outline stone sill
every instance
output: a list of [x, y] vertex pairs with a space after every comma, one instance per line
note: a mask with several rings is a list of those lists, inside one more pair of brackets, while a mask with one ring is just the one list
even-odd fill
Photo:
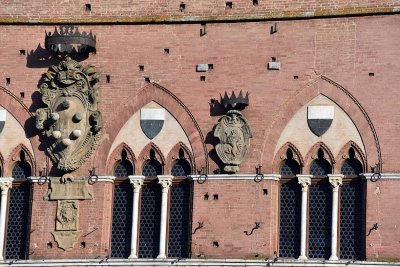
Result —
[[317, 260], [312, 260], [302, 261], [289, 259], [285, 260], [285, 259], [276, 261], [270, 260], [252, 260], [230, 259], [185, 259], [181, 260], [175, 259], [128, 259], [79, 259], [69, 260], [16, 260], [15, 261], [9, 260], [3, 262], [0, 266], [80, 266], [144, 266], [265, 266], [274, 266], [278, 267], [295, 266], [329, 266], [352, 267], [393, 266], [400, 266], [400, 262], [383, 262], [361, 261], [354, 261], [356, 262], [341, 260], [337, 261]]

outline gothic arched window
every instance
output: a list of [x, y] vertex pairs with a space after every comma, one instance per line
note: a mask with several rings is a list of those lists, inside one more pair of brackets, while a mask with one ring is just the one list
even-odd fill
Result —
[[121, 153], [121, 160], [118, 161], [115, 167], [114, 174], [117, 177], [128, 177], [129, 175], [133, 175], [133, 167], [132, 163], [128, 160], [127, 156], [127, 152], [124, 148]]
[[176, 161], [175, 162], [171, 170], [171, 175], [176, 176], [187, 176], [191, 174], [191, 166], [189, 162], [184, 158], [184, 152], [182, 148], [179, 151], [179, 159]]
[[142, 170], [142, 175], [149, 177], [155, 177], [162, 174], [162, 166], [160, 162], [156, 159], [154, 149], [151, 149], [150, 152], [150, 159], [144, 163]]
[[328, 176], [326, 175], [332, 173], [332, 167], [328, 161], [324, 158], [324, 151], [321, 149], [319, 149], [318, 152], [318, 158], [312, 162], [311, 166], [310, 167], [310, 174], [316, 176]]
[[294, 176], [298, 174], [300, 174], [300, 164], [294, 159], [293, 155], [293, 151], [289, 148], [287, 151], [286, 155], [286, 159], [282, 161], [280, 168], [280, 174], [283, 176]]
[[16, 179], [25, 179], [31, 176], [31, 167], [29, 163], [26, 160], [24, 151], [21, 151], [20, 154], [20, 161], [19, 161], [15, 164], [13, 169], [12, 172], [12, 177]]

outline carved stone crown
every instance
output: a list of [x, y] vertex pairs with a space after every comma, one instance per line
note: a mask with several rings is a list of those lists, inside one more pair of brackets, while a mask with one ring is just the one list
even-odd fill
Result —
[[246, 107], [248, 106], [249, 102], [248, 91], [244, 97], [242, 92], [241, 90], [239, 94], [237, 97], [233, 91], [230, 97], [228, 95], [226, 91], [223, 98], [221, 95], [221, 104], [226, 108], [224, 109], [233, 110], [242, 110]]
[[45, 43], [45, 47], [49, 50], [58, 53], [87, 53], [96, 51], [96, 36], [93, 35], [91, 31], [88, 33], [84, 32], [80, 33], [78, 27], [78, 26], [67, 25], [59, 26], [59, 32], [56, 27], [53, 35], [51, 32], [47, 33], [46, 31]]

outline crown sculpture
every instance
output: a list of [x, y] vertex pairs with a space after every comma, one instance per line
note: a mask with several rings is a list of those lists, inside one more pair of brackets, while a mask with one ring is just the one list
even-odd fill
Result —
[[84, 32], [80, 33], [78, 27], [78, 26], [67, 25], [59, 26], [59, 32], [56, 27], [52, 35], [52, 32], [46, 33], [45, 42], [45, 47], [49, 50], [59, 54], [68, 53], [68, 54], [75, 53], [87, 53], [96, 51], [96, 36], [93, 35], [91, 31], [88, 33]]
[[230, 97], [228, 95], [226, 91], [223, 98], [221, 95], [221, 104], [226, 108], [227, 112], [219, 121], [214, 130], [214, 136], [218, 138], [219, 142], [215, 147], [217, 154], [221, 161], [225, 164], [224, 169], [225, 173], [235, 173], [239, 171], [239, 166], [247, 155], [249, 148], [249, 140], [252, 136], [248, 122], [240, 111], [247, 107], [249, 103], [248, 92], [244, 97], [241, 90], [237, 97], [233, 91]]

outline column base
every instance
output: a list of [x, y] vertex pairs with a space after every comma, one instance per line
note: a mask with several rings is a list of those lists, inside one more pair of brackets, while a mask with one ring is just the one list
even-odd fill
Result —
[[337, 256], [336, 255], [332, 255], [331, 257], [330, 255], [329, 261], [338, 261], [339, 260]]
[[132, 254], [127, 258], [130, 259], [136, 259], [139, 257], [136, 255], [132, 255]]
[[299, 260], [307, 260], [308, 259], [307, 256], [301, 255], [296, 259]]
[[163, 259], [167, 258], [165, 254], [161, 254], [157, 256], [157, 259]]

